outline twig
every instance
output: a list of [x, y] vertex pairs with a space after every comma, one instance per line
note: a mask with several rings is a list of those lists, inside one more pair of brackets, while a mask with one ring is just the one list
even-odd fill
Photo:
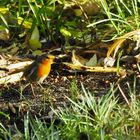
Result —
[[128, 105], [130, 106], [130, 104], [127, 98], [121, 88], [119, 84], [118, 83], [118, 87], [123, 97]]

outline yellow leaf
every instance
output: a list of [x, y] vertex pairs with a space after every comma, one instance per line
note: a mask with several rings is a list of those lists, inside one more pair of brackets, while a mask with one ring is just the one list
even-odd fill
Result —
[[107, 57], [111, 57], [110, 56], [114, 50], [113, 58], [115, 58], [116, 54], [118, 50], [121, 46], [124, 41], [132, 36], [139, 35], [140, 33], [140, 29], [137, 30], [129, 32], [124, 35], [119, 39], [115, 41], [115, 42], [109, 49], [107, 53]]
[[[63, 64], [64, 64], [70, 68], [76, 70], [84, 71], [95, 72], [106, 72], [106, 73], [110, 72], [108, 73], [113, 72], [114, 73], [115, 72], [116, 73], [117, 72], [117, 68], [109, 67], [96, 67], [98, 66], [94, 67], [82, 66], [75, 66], [75, 65], [71, 63], [63, 62]], [[121, 68], [120, 69], [119, 73], [122, 74], [122, 73], [126, 73], [125, 70], [126, 69]]]
[[5, 14], [8, 10], [9, 12], [9, 9], [4, 7], [0, 7], [0, 13]]
[[74, 9], [75, 14], [78, 18], [79, 17], [83, 14], [82, 13], [81, 9]]
[[72, 53], [72, 63], [76, 66], [77, 65], [78, 66], [82, 66], [86, 63], [86, 59], [84, 59], [84, 58], [80, 56], [75, 54], [75, 50], [73, 50]]
[[21, 25], [21, 24], [26, 28], [30, 29], [32, 25], [32, 22], [27, 21], [22, 18], [23, 17], [18, 17], [18, 24]]
[[67, 30], [65, 28], [61, 28], [60, 31], [62, 35], [66, 37], [70, 37], [71, 35], [71, 33]]

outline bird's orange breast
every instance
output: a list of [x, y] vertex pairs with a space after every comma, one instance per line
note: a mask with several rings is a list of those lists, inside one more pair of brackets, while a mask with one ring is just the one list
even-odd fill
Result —
[[38, 72], [38, 77], [40, 77], [40, 78], [44, 76], [48, 76], [50, 72], [51, 68], [51, 64], [49, 60], [47, 60], [49, 59], [45, 60], [39, 65]]

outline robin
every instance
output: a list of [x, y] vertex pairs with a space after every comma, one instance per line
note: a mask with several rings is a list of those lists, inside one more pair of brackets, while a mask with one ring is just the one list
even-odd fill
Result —
[[49, 74], [51, 69], [51, 65], [54, 61], [55, 57], [52, 55], [48, 55], [44, 57], [44, 56], [39, 57], [39, 58], [26, 68], [25, 69], [23, 76], [24, 78], [30, 82], [38, 82], [39, 84], [43, 82]]

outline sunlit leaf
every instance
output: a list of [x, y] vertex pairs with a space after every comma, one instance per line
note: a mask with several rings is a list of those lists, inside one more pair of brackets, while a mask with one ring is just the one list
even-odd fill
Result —
[[25, 30], [25, 31], [21, 33], [18, 35], [21, 39], [23, 37], [27, 34], [27, 30]]
[[18, 17], [18, 24], [21, 25], [21, 24], [26, 28], [30, 29], [32, 25], [32, 22], [27, 21], [21, 17]]
[[42, 45], [40, 41], [34, 39], [30, 39], [29, 42], [30, 47], [32, 50], [36, 50], [40, 48], [41, 48]]
[[8, 23], [6, 17], [2, 14], [0, 14], [0, 17], [4, 25], [8, 28]]
[[82, 15], [82, 13], [81, 9], [75, 9], [74, 11], [76, 16], [78, 17]]
[[71, 35], [71, 33], [67, 30], [65, 28], [61, 28], [60, 31], [62, 35], [66, 37], [70, 37]]
[[43, 52], [40, 50], [36, 50], [31, 54], [35, 56], [37, 55], [38, 56], [43, 55]]
[[0, 7], [0, 13], [4, 14], [9, 11], [9, 9], [4, 7]]
[[39, 36], [39, 31], [37, 27], [35, 27], [33, 31], [30, 39], [33, 40], [38, 40], [39, 42], [40, 34]]
[[72, 30], [71, 28], [70, 32], [72, 35], [73, 36], [77, 38], [81, 38], [83, 36], [83, 32], [79, 31], [81, 30], [76, 30], [74, 29]]
[[39, 40], [40, 37], [38, 28], [36, 26], [33, 31], [30, 39], [29, 40], [29, 44], [32, 50], [36, 50], [40, 48], [41, 48], [42, 45], [40, 41]]

